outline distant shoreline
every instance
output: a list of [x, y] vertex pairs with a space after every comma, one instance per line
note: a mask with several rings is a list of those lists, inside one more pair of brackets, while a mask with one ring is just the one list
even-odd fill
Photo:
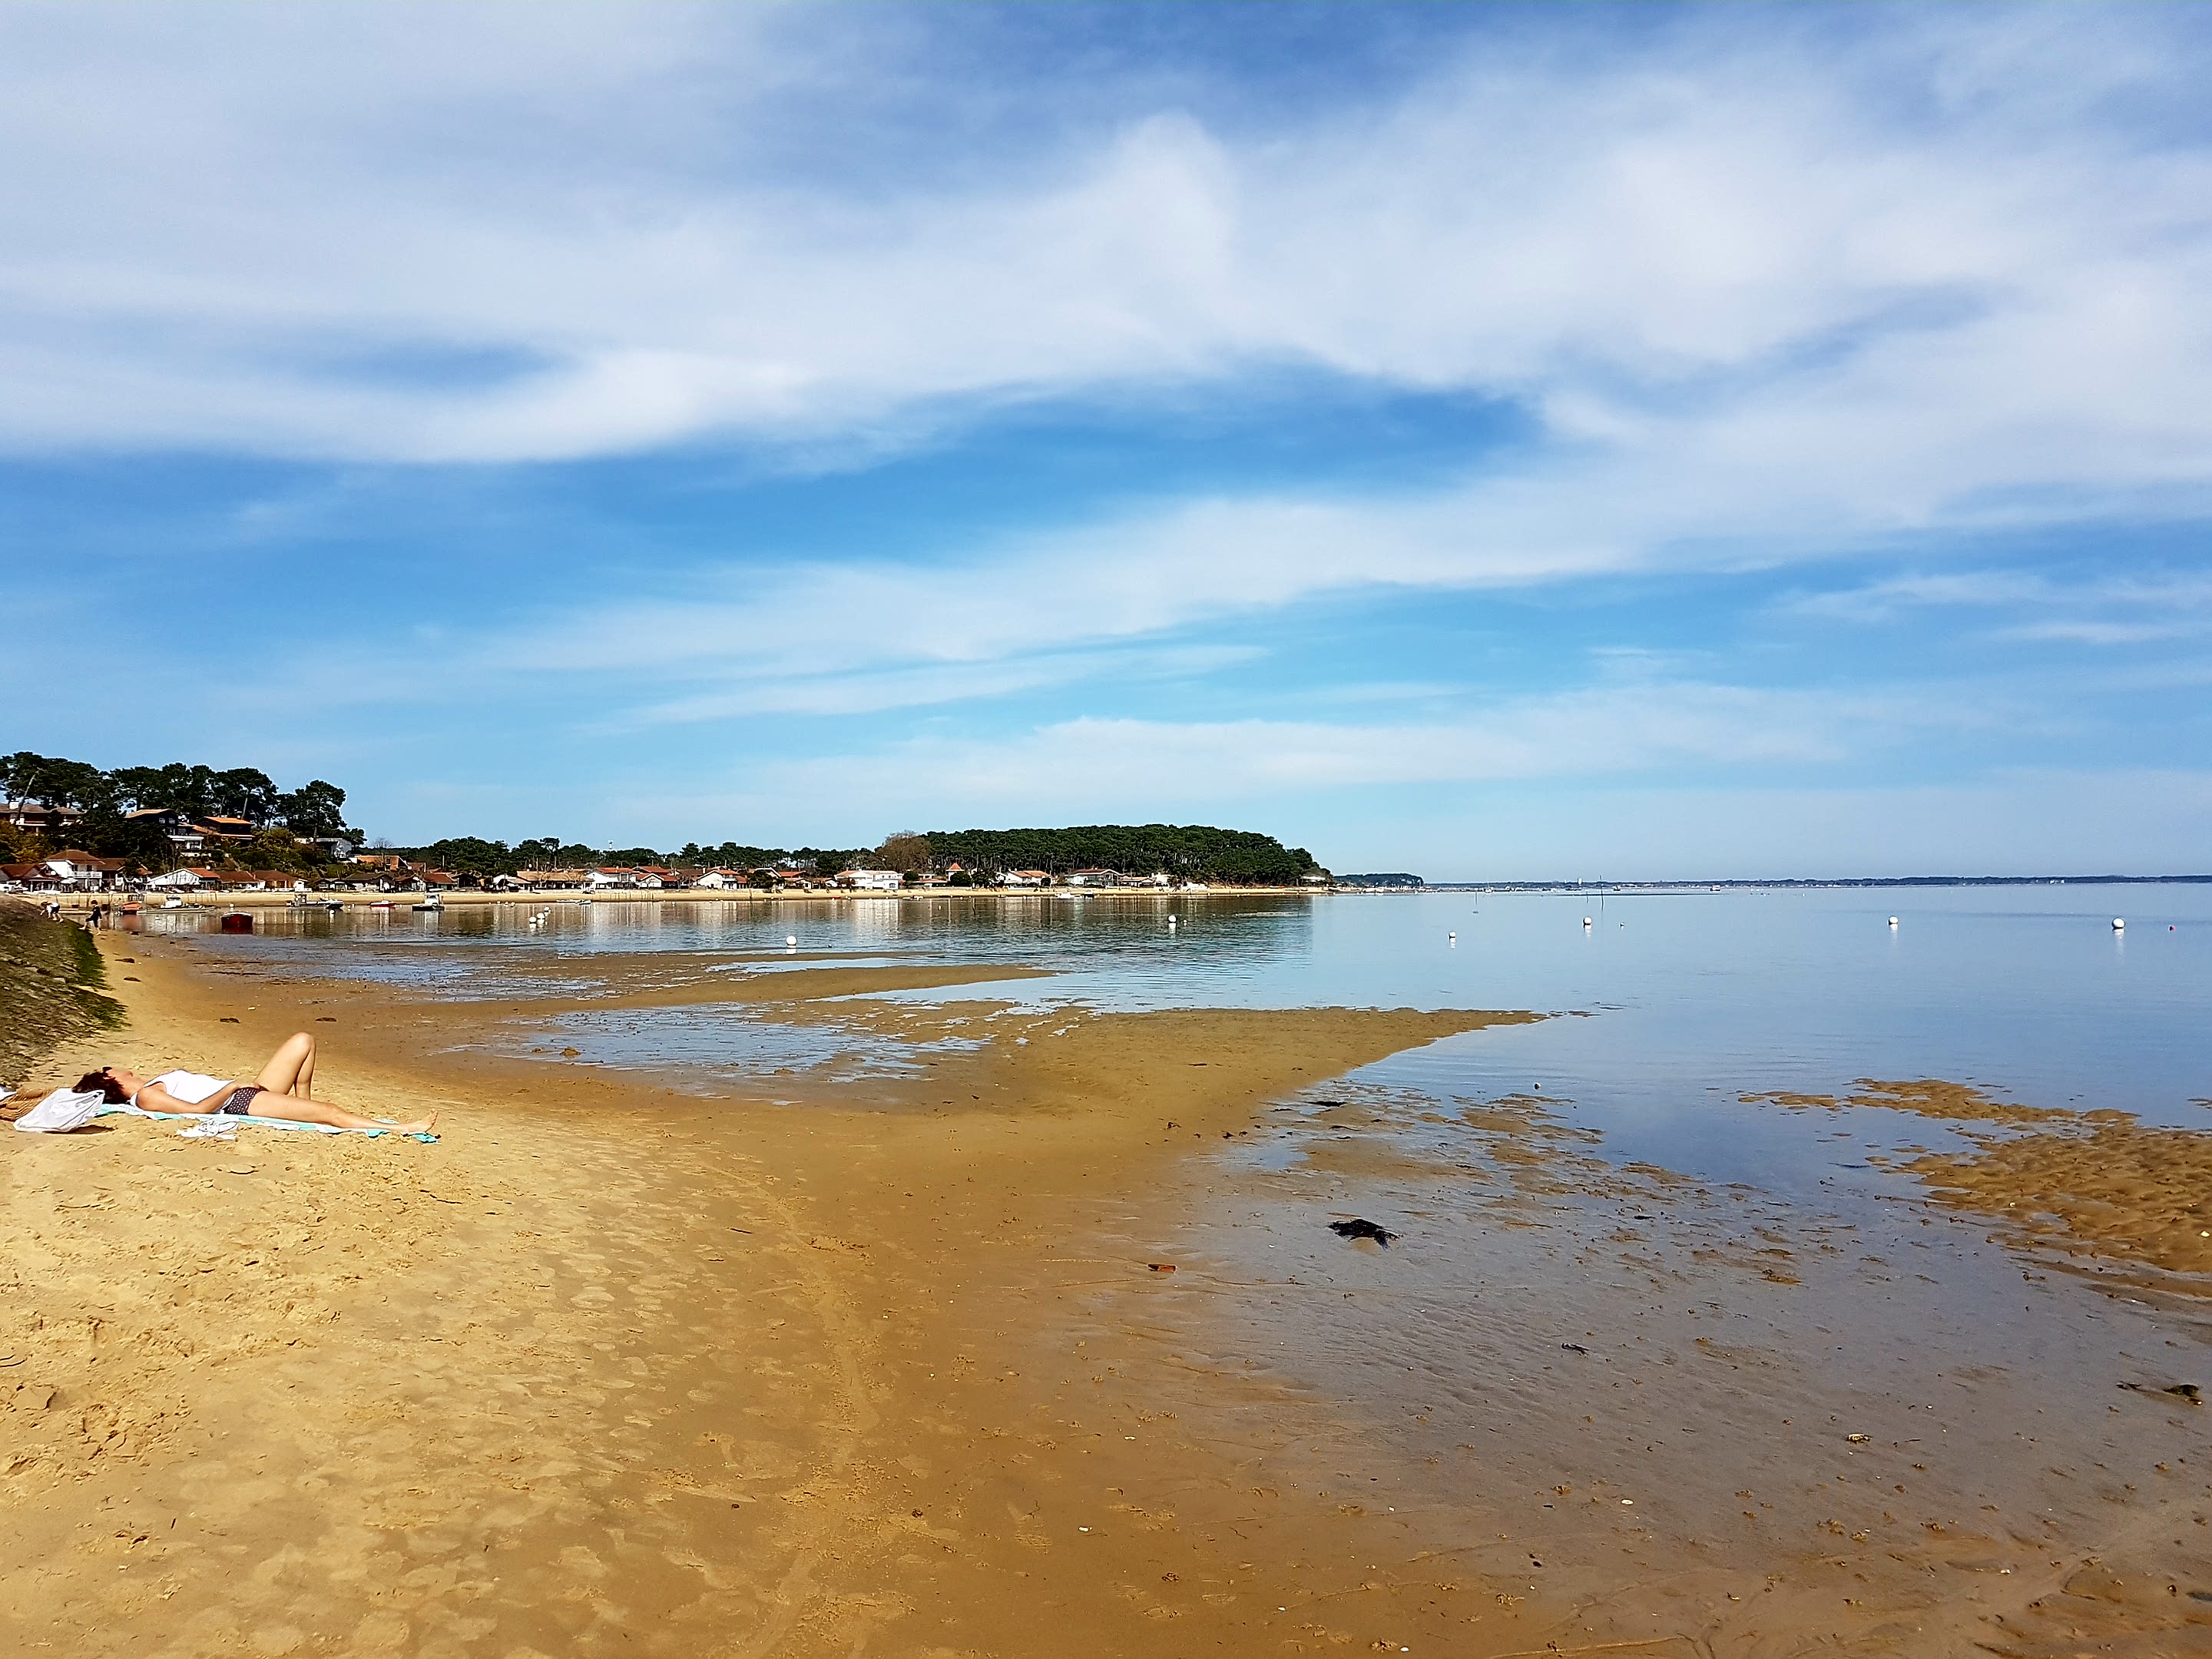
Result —
[[[441, 907], [459, 908], [496, 904], [739, 902], [773, 905], [856, 900], [939, 901], [984, 899], [1003, 902], [1111, 898], [1182, 899], [1196, 902], [1241, 897], [1391, 896], [1421, 893], [1632, 895], [1657, 896], [1770, 890], [1862, 890], [2004, 887], [2212, 884], [2212, 874], [1846, 878], [1604, 882], [1469, 882], [1361, 886], [1211, 886], [1196, 889], [1164, 889], [1151, 886], [1029, 888], [950, 887], [885, 891], [848, 889], [774, 890], [738, 889], [494, 890], [477, 889], [441, 891]], [[405, 890], [377, 896], [310, 891], [301, 905], [292, 890], [202, 890], [179, 896], [183, 910], [210, 908], [410, 908], [426, 901], [428, 894]], [[20, 895], [34, 902], [57, 896], [70, 911], [118, 902], [115, 894]], [[137, 900], [147, 911], [164, 908], [161, 897], [137, 894]]]
[[[1151, 886], [1075, 888], [937, 888], [887, 890], [833, 889], [792, 890], [673, 889], [670, 890], [609, 889], [595, 892], [570, 890], [496, 891], [479, 889], [441, 891], [437, 896], [443, 908], [496, 904], [653, 903], [734, 902], [773, 905], [859, 900], [908, 902], [982, 899], [1006, 902], [1066, 900], [1098, 897], [1168, 899], [1196, 902], [1249, 896], [1311, 896], [1316, 890], [1304, 887], [1250, 886], [1164, 889]], [[378, 895], [311, 891], [303, 895], [282, 890], [199, 890], [179, 896], [182, 908], [322, 908], [335, 905], [349, 910], [383, 905], [399, 910], [426, 902], [430, 895], [413, 890]], [[106, 903], [115, 896], [74, 894], [65, 898], [66, 908], [82, 908], [94, 898]], [[137, 902], [148, 911], [164, 908], [164, 896], [137, 896]]]

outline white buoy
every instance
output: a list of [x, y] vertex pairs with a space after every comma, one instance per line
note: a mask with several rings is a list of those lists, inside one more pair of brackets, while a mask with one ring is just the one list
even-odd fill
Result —
[[1455, 946], [1456, 939], [1456, 932], [1449, 932], [1448, 935], [1448, 943]]
[[1591, 928], [1594, 925], [1592, 917], [1585, 916], [1583, 920], [1582, 925], [1587, 929]]
[[2117, 917], [2112, 920], [2112, 927], [2116, 931], [2124, 931], [2125, 927], [2124, 919]]
[[1899, 917], [1893, 915], [1887, 919], [1887, 926], [1893, 930], [1899, 927]]
[[786, 942], [787, 946], [794, 947], [798, 942], [795, 936], [787, 935]]

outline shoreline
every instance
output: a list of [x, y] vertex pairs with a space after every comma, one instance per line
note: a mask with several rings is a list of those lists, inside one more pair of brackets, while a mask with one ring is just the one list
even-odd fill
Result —
[[[242, 1072], [290, 1028], [319, 1036], [319, 1093], [367, 1112], [434, 1103], [444, 1112], [438, 1146], [246, 1131], [233, 1144], [127, 1120], [69, 1137], [9, 1137], [8, 1224], [18, 1241], [0, 1344], [15, 1369], [6, 1489], [17, 1524], [0, 1619], [26, 1651], [60, 1622], [86, 1632], [74, 1651], [416, 1652], [440, 1638], [455, 1651], [842, 1653], [877, 1638], [902, 1652], [947, 1608], [977, 1650], [1019, 1653], [1045, 1606], [1077, 1610], [1092, 1632], [1066, 1652], [1165, 1655], [1250, 1638], [1259, 1611], [1356, 1578], [1312, 1546], [1332, 1511], [1272, 1522], [1246, 1514], [1245, 1453], [1213, 1443], [1198, 1402], [1130, 1416], [1131, 1437], [1076, 1430], [1070, 1406], [1093, 1386], [1055, 1311], [1103, 1270], [1175, 1293], [1118, 1230], [1181, 1199], [1185, 1148], [1240, 1132], [1281, 1091], [1492, 1017], [1318, 1011], [1292, 1016], [1199, 1013], [1096, 1022], [1079, 1059], [1009, 1050], [1014, 1111], [937, 1098], [935, 1079], [865, 1107], [699, 1100], [638, 1079], [544, 1063], [430, 1054], [453, 1019], [435, 1000], [331, 981], [219, 978], [187, 944], [121, 933], [100, 939], [129, 1025], [95, 1045], [72, 1041], [42, 1069], [58, 1075], [107, 1054]], [[1193, 1042], [1211, 1058], [1157, 1087], [1146, 1073]], [[1199, 1391], [1214, 1410], [1236, 1405], [1227, 1382]], [[1256, 1565], [1254, 1532], [1280, 1534]]]
[[[242, 1070], [295, 1028], [322, 1039], [319, 1092], [361, 1110], [437, 1103], [438, 1146], [249, 1132], [226, 1144], [129, 1121], [72, 1137], [8, 1136], [7, 1224], [20, 1246], [0, 1310], [13, 1534], [0, 1621], [26, 1650], [63, 1626], [80, 1653], [1028, 1654], [1049, 1620], [1058, 1651], [1086, 1656], [1389, 1650], [1751, 1655], [1820, 1639], [1849, 1654], [1963, 1650], [1996, 1629], [2027, 1642], [2044, 1607], [2106, 1634], [2193, 1616], [2196, 1583], [2141, 1549], [2152, 1509], [2095, 1534], [2096, 1580], [2007, 1437], [2059, 1402], [1990, 1380], [1948, 1386], [1929, 1418], [1906, 1352], [1832, 1370], [1815, 1358], [1839, 1309], [1898, 1293], [1860, 1242], [1791, 1208], [1592, 1159], [1545, 1102], [1505, 1099], [1465, 1117], [1481, 1149], [1462, 1167], [1407, 1159], [1375, 1133], [1419, 1105], [1343, 1082], [1364, 1061], [1517, 1016], [1313, 1009], [1023, 1016], [988, 1048], [778, 1106], [734, 1085], [703, 1099], [642, 1073], [505, 1055], [477, 1045], [574, 990], [471, 1003], [210, 955], [180, 936], [99, 935], [126, 1028], [69, 1044], [42, 1069], [58, 1075], [103, 1058]], [[1454, 1406], [1428, 1393], [1384, 1313], [1452, 1268], [1440, 1238], [1383, 1251], [1331, 1238], [1324, 1218], [1381, 1193], [1402, 1214], [1438, 1185], [1487, 1192], [1476, 1278], [1438, 1309], [1447, 1347], [1499, 1356], [1480, 1393]], [[2154, 1485], [2172, 1458], [2199, 1486], [2191, 1407], [2126, 1396], [2125, 1443], [2037, 1454]], [[1003, 1005], [833, 1006], [895, 970], [827, 967], [784, 989], [787, 1018], [859, 1018], [923, 1040]], [[1905, 1258], [1981, 1224], [1923, 1206], [1880, 1252]], [[1270, 1103], [1320, 1092], [1328, 1109], [1286, 1132]], [[597, 1006], [647, 1000], [645, 975], [598, 988]], [[2120, 1309], [2081, 1330], [2128, 1346]], [[2111, 1382], [2083, 1383], [2100, 1433]], [[1306, 1318], [1330, 1338], [1302, 1353]]]
[[[795, 892], [746, 889], [659, 890], [612, 889], [586, 894], [580, 890], [491, 891], [481, 890], [443, 890], [439, 895], [441, 907], [456, 908], [489, 904], [653, 903], [738, 902], [769, 905], [830, 902], [934, 902], [986, 899], [999, 902], [1073, 900], [1101, 897], [1206, 902], [1232, 898], [1316, 896], [1316, 890], [1300, 887], [1210, 887], [1194, 890], [1131, 886], [1033, 889], [949, 888], [888, 890], [817, 889]], [[183, 909], [270, 908], [319, 909], [333, 905], [347, 910], [373, 908], [381, 904], [396, 910], [412, 908], [428, 895], [409, 890], [374, 896], [362, 893], [309, 892], [303, 904], [291, 890], [195, 890], [179, 907]], [[75, 894], [62, 896], [65, 915], [82, 912], [95, 899], [106, 903], [108, 896]], [[161, 909], [161, 899], [137, 893], [128, 896], [149, 911]]]

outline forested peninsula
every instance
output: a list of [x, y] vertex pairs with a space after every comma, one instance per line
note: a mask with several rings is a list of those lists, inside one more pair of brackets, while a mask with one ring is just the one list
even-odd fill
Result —
[[826, 877], [861, 867], [896, 870], [904, 876], [945, 875], [962, 885], [994, 884], [1009, 872], [1034, 872], [1057, 878], [1079, 872], [1229, 884], [1290, 885], [1324, 874], [1309, 853], [1264, 833], [1204, 825], [1118, 824], [894, 832], [872, 847], [779, 847], [731, 839], [663, 850], [644, 846], [595, 846], [557, 835], [508, 842], [463, 833], [408, 847], [349, 826], [345, 790], [320, 778], [286, 791], [259, 770], [185, 763], [113, 769], [26, 750], [0, 756], [0, 854], [28, 860], [73, 848], [124, 860], [131, 875], [161, 873], [186, 860], [214, 866], [295, 871], [309, 875], [359, 859], [398, 857], [470, 883], [561, 867], [647, 866], [736, 872], [800, 870]]

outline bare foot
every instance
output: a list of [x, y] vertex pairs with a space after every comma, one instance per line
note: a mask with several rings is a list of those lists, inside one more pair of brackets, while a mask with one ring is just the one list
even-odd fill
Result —
[[434, 1112], [428, 1117], [407, 1122], [383, 1123], [382, 1127], [398, 1133], [430, 1133], [437, 1121], [438, 1114]]

